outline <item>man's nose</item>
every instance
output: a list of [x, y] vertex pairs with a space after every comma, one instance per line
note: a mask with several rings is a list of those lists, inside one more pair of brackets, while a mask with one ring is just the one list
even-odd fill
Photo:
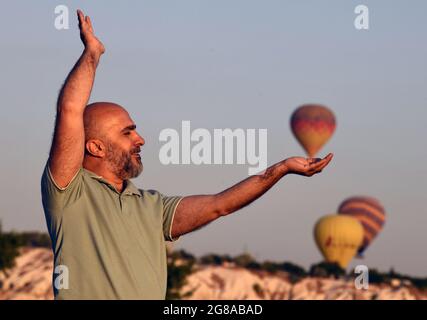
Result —
[[137, 134], [137, 145], [140, 146], [144, 145], [145, 144], [145, 140], [141, 135]]

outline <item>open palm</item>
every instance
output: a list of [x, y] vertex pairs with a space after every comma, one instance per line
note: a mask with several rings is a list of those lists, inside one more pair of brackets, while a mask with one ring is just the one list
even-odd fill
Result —
[[285, 164], [288, 170], [288, 172], [305, 176], [311, 176], [322, 171], [328, 164], [331, 160], [334, 155], [330, 153], [324, 159], [318, 158], [291, 157], [285, 160]]
[[94, 35], [94, 32], [90, 17], [88, 16], [84, 16], [84, 14], [81, 10], [77, 10], [77, 12], [79, 23], [80, 35], [81, 39], [84, 44], [86, 49], [87, 49], [91, 52], [96, 53], [100, 55], [105, 52], [105, 48], [101, 41]]

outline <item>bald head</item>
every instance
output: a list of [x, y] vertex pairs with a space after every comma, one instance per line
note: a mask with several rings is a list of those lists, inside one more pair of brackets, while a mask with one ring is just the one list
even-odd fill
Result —
[[123, 180], [139, 175], [142, 170], [142, 163], [138, 155], [145, 141], [136, 131], [136, 126], [125, 109], [121, 106], [117, 104], [108, 102], [97, 102], [89, 105], [85, 108], [84, 115], [85, 145], [85, 163], [91, 167], [102, 167], [106, 170], [112, 173], [117, 177]]
[[128, 112], [121, 106], [117, 104], [109, 102], [96, 102], [88, 105], [85, 109], [84, 114], [84, 118], [85, 140], [87, 141], [91, 139], [98, 139], [102, 140], [106, 138], [106, 134], [111, 127], [118, 122], [118, 119], [124, 116], [130, 117], [129, 116]]

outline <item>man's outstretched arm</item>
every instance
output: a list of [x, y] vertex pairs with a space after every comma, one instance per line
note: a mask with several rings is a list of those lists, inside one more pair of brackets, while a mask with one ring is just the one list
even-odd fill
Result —
[[88, 102], [94, 81], [96, 68], [98, 64], [100, 57], [105, 50], [103, 45], [94, 35], [90, 18], [78, 10], [78, 18], [79, 22], [80, 36], [85, 46], [84, 51], [68, 76], [59, 94], [57, 105], [57, 111], [55, 127], [52, 144], [49, 157], [49, 168], [54, 179], [58, 186], [62, 188], [66, 187], [82, 165], [84, 154], [84, 145], [85, 139], [83, 117], [84, 110]]
[[213, 195], [196, 195], [183, 198], [177, 207], [172, 227], [172, 237], [174, 238], [197, 229], [220, 217], [230, 214], [240, 209], [249, 204], [261, 196], [275, 184], [284, 176], [291, 173], [306, 176], [311, 176], [322, 171], [332, 159], [333, 155], [329, 154], [323, 159], [308, 159], [300, 157], [295, 157], [284, 160], [270, 167], [261, 175], [255, 175], [248, 178], [220, 193]]

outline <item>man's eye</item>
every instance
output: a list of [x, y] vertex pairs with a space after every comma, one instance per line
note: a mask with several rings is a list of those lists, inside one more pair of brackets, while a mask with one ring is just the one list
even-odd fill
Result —
[[130, 135], [130, 132], [125, 132], [124, 135]]

